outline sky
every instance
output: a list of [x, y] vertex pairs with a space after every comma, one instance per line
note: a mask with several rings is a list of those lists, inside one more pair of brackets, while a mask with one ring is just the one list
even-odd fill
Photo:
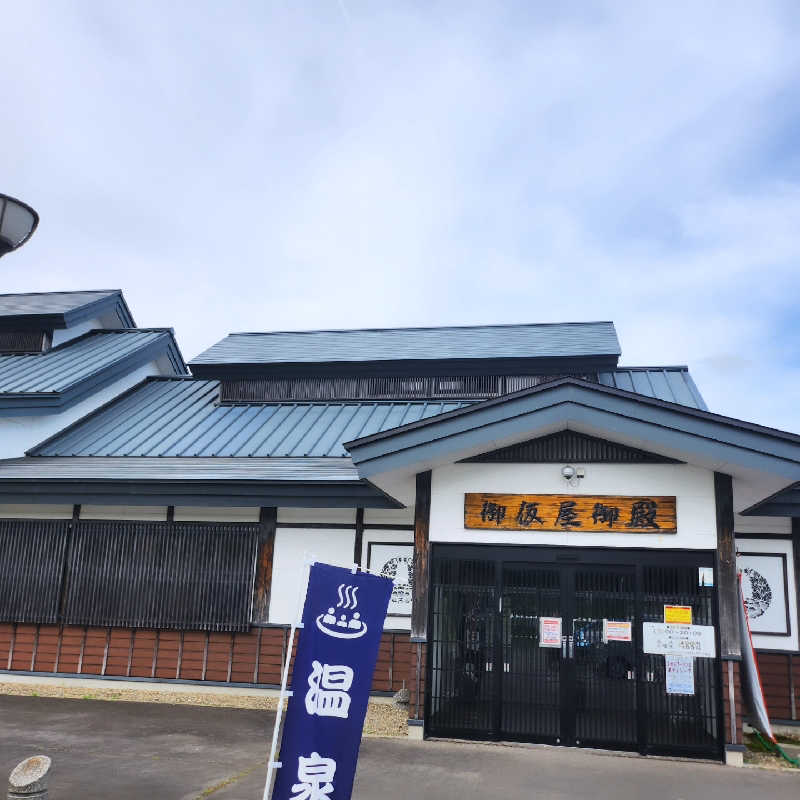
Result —
[[789, 2], [537, 2], [376, 2], [337, 0], [229, 2], [29, 0], [6, 4], [0, 62], [4, 99], [0, 129], [0, 190], [31, 203], [42, 219], [31, 242], [0, 262], [2, 292], [121, 288], [139, 326], [172, 326], [187, 360], [233, 331], [614, 320], [626, 365], [687, 364], [712, 411], [800, 433], [800, 149], [800, 5]]

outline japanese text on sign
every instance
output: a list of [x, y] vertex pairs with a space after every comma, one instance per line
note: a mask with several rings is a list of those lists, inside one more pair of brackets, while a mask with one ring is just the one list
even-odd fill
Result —
[[570, 531], [593, 532], [646, 533], [668, 534], [677, 532], [676, 515], [676, 498], [672, 496], [650, 496], [646, 497], [567, 495], [531, 495], [476, 493], [465, 493], [464, 528], [534, 531]]
[[664, 605], [664, 622], [667, 623], [692, 625], [692, 610], [691, 606], [684, 606]]
[[666, 682], [666, 690], [667, 694], [695, 695], [694, 670], [694, 659], [690, 656], [666, 655], [665, 660]]
[[540, 630], [539, 647], [561, 647], [562, 619], [553, 617], [540, 617]]
[[715, 657], [716, 653], [714, 628], [709, 626], [643, 622], [643, 649], [644, 653], [671, 655], [686, 655], [696, 657]]
[[363, 724], [392, 585], [389, 579], [322, 564], [314, 564], [311, 569], [293, 671], [292, 687], [280, 749], [280, 766], [272, 795], [273, 800], [348, 800], [351, 794]]
[[605, 643], [612, 642], [632, 642], [632, 623], [629, 621], [618, 621], [603, 619], [603, 640]]

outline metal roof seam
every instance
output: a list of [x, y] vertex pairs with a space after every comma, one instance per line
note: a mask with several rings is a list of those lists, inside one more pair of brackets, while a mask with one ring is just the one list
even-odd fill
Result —
[[656, 389], [651, 376], [651, 372], [647, 371], [645, 374], [653, 396], [658, 396]]
[[368, 422], [371, 418], [377, 408], [378, 403], [372, 403], [372, 409], [367, 413], [364, 421], [361, 426], [359, 430], [359, 436], [366, 426]]
[[245, 413], [246, 409], [242, 407], [237, 408], [229, 407], [223, 409], [223, 407], [216, 407], [215, 412], [223, 411], [219, 416], [222, 418], [221, 430], [211, 432], [208, 441], [198, 451], [195, 455], [199, 455], [201, 451], [205, 451], [212, 456], [219, 456], [218, 449], [213, 448], [215, 444], [221, 436], [225, 434], [242, 416]]
[[[172, 436], [176, 436], [182, 427], [190, 428], [194, 436], [184, 443], [176, 452], [176, 456], [183, 456], [201, 440], [206, 433], [202, 425], [205, 420], [199, 420], [195, 418], [205, 409], [210, 409], [207, 419], [221, 408], [216, 401], [220, 384], [216, 381], [204, 381], [206, 392], [196, 393], [190, 389], [186, 390], [186, 385], [181, 386], [181, 392], [189, 398], [187, 409], [193, 409], [196, 405], [197, 411], [191, 411], [191, 416], [183, 420], [177, 430], [174, 430], [160, 441], [161, 445]], [[178, 447], [180, 442], [176, 441], [171, 447]]]
[[74, 435], [78, 435], [85, 426], [93, 423], [98, 417], [106, 412], [111, 408], [129, 399], [148, 386], [152, 378], [148, 377], [124, 391], [119, 395], [107, 401], [83, 417], [73, 422], [27, 450], [25, 456], [35, 457], [39, 456], [42, 450], [58, 441], [65, 441]]
[[385, 412], [383, 418], [379, 424], [377, 429], [381, 430], [386, 423], [387, 419], [388, 419], [390, 414], [393, 409], [392, 405], [387, 404]]
[[[151, 336], [140, 337], [136, 334], [129, 334], [132, 340], [120, 346], [119, 343], [108, 343], [86, 339], [80, 343], [74, 342], [54, 355], [55, 350], [43, 354], [0, 357], [0, 368], [11, 365], [0, 374], [0, 381], [12, 381], [6, 391], [28, 392], [40, 381], [46, 378], [48, 382], [48, 391], [58, 392], [78, 383], [86, 377], [125, 358], [128, 354], [145, 346], [156, 340]], [[116, 359], [108, 360], [106, 355], [118, 350]], [[74, 377], [68, 381], [57, 381], [62, 377], [71, 373]], [[76, 375], [75, 367], [76, 363], [80, 365]], [[5, 360], [15, 359], [16, 363]]]
[[[340, 455], [346, 455], [346, 453], [341, 445], [342, 437], [344, 432], [357, 416], [359, 406], [351, 404], [352, 405], [343, 405], [340, 414], [337, 415], [337, 419], [340, 417], [346, 417], [336, 433], [336, 435], [331, 437], [331, 441], [325, 451], [325, 455], [329, 456]], [[346, 416], [346, 409], [351, 409], [349, 416]]]
[[[90, 430], [94, 429], [96, 435], [84, 444], [83, 450], [94, 446], [106, 438], [115, 430], [123, 426], [129, 427], [145, 414], [148, 408], [159, 400], [158, 384], [147, 381], [137, 393], [124, 396], [117, 401], [112, 401], [107, 408], [99, 410], [97, 414], [93, 414], [86, 418], [85, 429]], [[67, 446], [86, 437], [86, 430], [82, 430], [82, 426], [76, 424], [75, 429], [66, 436], [62, 444]], [[119, 414], [120, 411], [125, 412], [128, 405], [136, 406], [137, 402], [142, 399], [146, 399], [148, 394], [154, 395], [153, 400], [140, 405], [132, 417]], [[117, 406], [113, 409], [118, 413], [117, 422], [112, 425], [103, 427], [106, 418], [111, 416], [111, 405]], [[140, 391], [142, 396], [138, 396]]]
[[[342, 413], [344, 406], [340, 405], [336, 410], [331, 419], [325, 427], [324, 426], [319, 434], [311, 443], [307, 451], [304, 455], [307, 456], [314, 451], [314, 449], [328, 432], [335, 421]], [[335, 405], [329, 405], [328, 408], [333, 409]]]
[[283, 444], [286, 440], [295, 430], [300, 422], [305, 418], [312, 408], [312, 404], [309, 404], [302, 413], [285, 434], [275, 445], [272, 452], [276, 452]]
[[277, 406], [274, 414], [270, 416], [266, 426], [259, 430], [260, 434], [263, 430], [264, 435], [255, 447], [253, 451], [254, 457], [270, 457], [272, 450], [271, 440], [275, 435], [281, 424], [288, 420], [297, 407], [297, 403], [290, 403]]
[[[141, 440], [140, 448], [145, 443], [150, 441], [162, 431], [173, 421], [179, 417], [182, 409], [194, 405], [203, 405], [207, 402], [206, 396], [216, 396], [216, 386], [212, 389], [207, 389], [204, 397], [202, 392], [191, 392], [185, 393], [189, 396], [179, 401], [179, 403], [170, 416], [169, 410], [160, 417], [161, 424], [155, 428], [152, 432], [146, 434]], [[161, 444], [170, 435], [168, 434], [156, 440], [155, 445]], [[127, 446], [137, 439], [135, 435], [123, 443]]]
[[[121, 347], [115, 348], [112, 343], [107, 345], [98, 342], [96, 346], [87, 346], [70, 354], [69, 358], [61, 359], [60, 369], [55, 372], [51, 377], [57, 377], [69, 371], [77, 362], [83, 366], [78, 372], [82, 377], [68, 384], [62, 384], [55, 390], [62, 391], [68, 386], [78, 382], [83, 377], [97, 371], [92, 367], [101, 365], [111, 367], [131, 353], [151, 343], [154, 339], [148, 337], [139, 342], [129, 342]], [[105, 355], [116, 350], [116, 357], [105, 363]]]
[[[110, 430], [105, 434], [111, 437], [104, 446], [107, 451], [104, 455], [112, 455], [119, 450], [123, 449], [140, 435], [132, 424], [130, 420], [122, 420], [112, 425]], [[165, 398], [161, 397], [156, 393], [151, 405], [158, 408]], [[178, 398], [178, 409], [180, 409], [180, 391], [177, 384], [173, 387]], [[155, 418], [159, 420], [166, 416], [166, 411]], [[201, 392], [204, 387], [200, 386], [194, 392]], [[146, 417], [143, 417], [143, 421], [146, 421]]]
[[[240, 446], [240, 450], [250, 445], [253, 440], [263, 429], [277, 412], [278, 408], [273, 406], [271, 408], [271, 412], [257, 427]], [[246, 453], [248, 457], [252, 457], [254, 451]], [[258, 419], [259, 414], [257, 414], [255, 419]]]
[[225, 451], [241, 432], [246, 428], [250, 421], [257, 416], [258, 410], [251, 406], [245, 406], [237, 421], [241, 423], [237, 429], [217, 447], [217, 455], [223, 455]]

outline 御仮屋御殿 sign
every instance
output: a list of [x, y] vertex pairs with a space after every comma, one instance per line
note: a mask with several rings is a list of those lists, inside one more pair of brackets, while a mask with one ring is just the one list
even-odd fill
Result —
[[472, 529], [531, 531], [557, 531], [643, 533], [677, 533], [676, 500], [675, 496], [613, 496], [536, 494], [465, 493], [464, 527]]

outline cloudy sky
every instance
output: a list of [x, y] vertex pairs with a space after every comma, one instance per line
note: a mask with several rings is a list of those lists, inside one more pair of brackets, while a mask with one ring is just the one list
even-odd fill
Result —
[[0, 63], [4, 96], [0, 190], [27, 200], [41, 213], [41, 227], [26, 248], [2, 260], [2, 292], [121, 287], [140, 326], [172, 325], [188, 359], [231, 331], [614, 319], [626, 364], [688, 364], [713, 411], [799, 432], [800, 170], [800, 9], [795, 2], [734, 2], [377, 2], [338, 0], [226, 2], [27, 1], [6, 4]]

